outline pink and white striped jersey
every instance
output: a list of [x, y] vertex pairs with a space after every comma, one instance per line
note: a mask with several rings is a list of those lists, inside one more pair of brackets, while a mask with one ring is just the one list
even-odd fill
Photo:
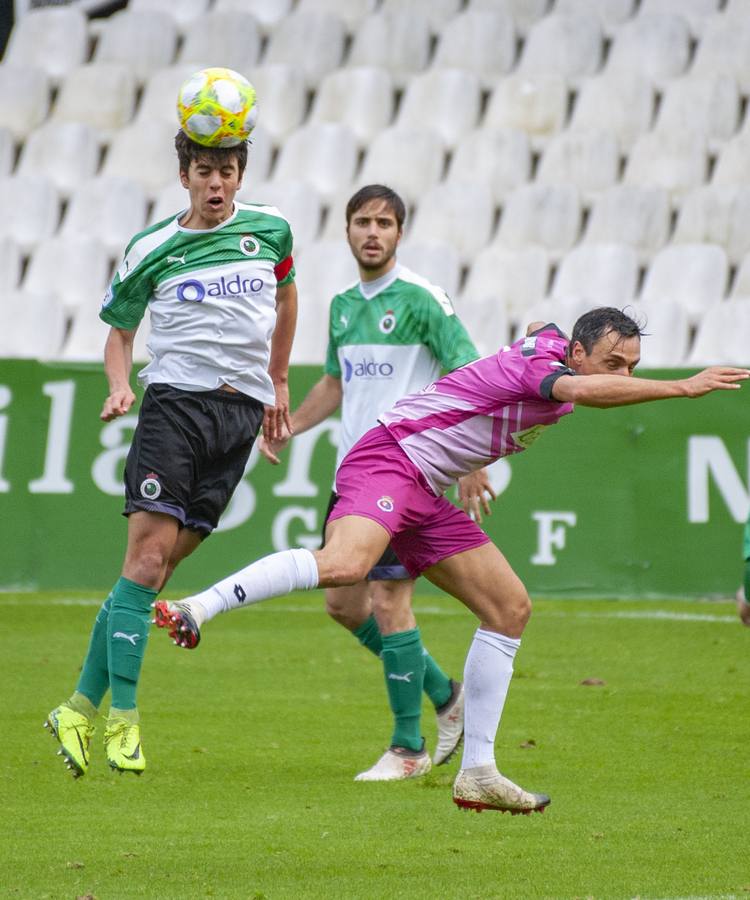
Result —
[[525, 450], [536, 440], [544, 429], [573, 411], [573, 404], [555, 401], [551, 396], [552, 386], [559, 376], [576, 374], [567, 366], [566, 355], [569, 339], [554, 324], [547, 324], [531, 335], [503, 348], [496, 354], [469, 364], [437, 380], [418, 393], [407, 395], [379, 418], [417, 468], [421, 471], [436, 494], [443, 494], [457, 479], [502, 457]]

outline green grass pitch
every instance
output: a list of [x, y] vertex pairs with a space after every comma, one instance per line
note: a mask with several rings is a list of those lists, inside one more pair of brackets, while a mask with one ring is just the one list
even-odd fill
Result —
[[[42, 724], [47, 712], [72, 690], [96, 609], [96, 597], [0, 594], [2, 644], [0, 897], [39, 898], [462, 898], [666, 898], [750, 896], [750, 631], [739, 624], [731, 604], [666, 601], [538, 601], [523, 643], [496, 748], [501, 770], [530, 789], [551, 794], [551, 808], [529, 817], [458, 811], [449, 798], [458, 760], [415, 782], [355, 784], [352, 776], [375, 761], [391, 735], [379, 662], [323, 614], [321, 593], [280, 599], [218, 619], [206, 628], [196, 652], [176, 650], [163, 632], [152, 632], [139, 696], [148, 769], [140, 779], [111, 773], [105, 765], [99, 720], [89, 775], [72, 780]], [[450, 673], [459, 677], [475, 621], [449, 598], [421, 596], [414, 601], [425, 644]], [[423, 732], [431, 748], [435, 740], [434, 715], [425, 707]]]

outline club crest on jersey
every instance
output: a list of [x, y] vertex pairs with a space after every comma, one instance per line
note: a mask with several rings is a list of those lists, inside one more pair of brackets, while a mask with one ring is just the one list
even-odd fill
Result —
[[378, 326], [380, 331], [385, 334], [389, 334], [396, 328], [396, 320], [394, 310], [388, 310], [381, 319]]
[[261, 248], [260, 243], [254, 235], [250, 234], [242, 236], [239, 246], [240, 250], [245, 256], [254, 257], [258, 255]]
[[158, 478], [158, 475], [154, 473], [148, 473], [146, 477], [140, 485], [140, 492], [143, 497], [148, 500], [155, 500], [161, 495], [162, 488]]
[[389, 513], [393, 511], [395, 507], [394, 501], [391, 497], [387, 496], [383, 496], [376, 501], [377, 506], [381, 511]]

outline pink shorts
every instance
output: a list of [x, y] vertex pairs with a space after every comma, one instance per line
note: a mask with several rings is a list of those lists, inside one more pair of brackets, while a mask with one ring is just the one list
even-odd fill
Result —
[[386, 428], [381, 424], [365, 434], [346, 455], [336, 474], [335, 491], [340, 496], [328, 518], [329, 522], [347, 515], [362, 516], [376, 521], [390, 534], [392, 547], [412, 578], [416, 578], [427, 568], [450, 556], [486, 544], [490, 539], [468, 515], [444, 497], [435, 495], [423, 475], [407, 456]]

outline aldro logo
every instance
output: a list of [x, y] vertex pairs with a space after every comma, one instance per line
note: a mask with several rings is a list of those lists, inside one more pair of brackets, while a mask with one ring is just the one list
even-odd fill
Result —
[[354, 363], [345, 357], [344, 362], [344, 381], [348, 383], [354, 378], [377, 379], [390, 379], [393, 374], [394, 368], [392, 364], [387, 362], [379, 363], [372, 359], [363, 359]]
[[181, 302], [189, 302], [202, 303], [206, 297], [225, 297], [246, 295], [260, 292], [264, 285], [263, 279], [257, 277], [251, 278], [242, 278], [238, 273], [230, 277], [221, 276], [218, 280], [205, 282], [195, 279], [189, 279], [180, 283], [176, 290], [177, 299]]

